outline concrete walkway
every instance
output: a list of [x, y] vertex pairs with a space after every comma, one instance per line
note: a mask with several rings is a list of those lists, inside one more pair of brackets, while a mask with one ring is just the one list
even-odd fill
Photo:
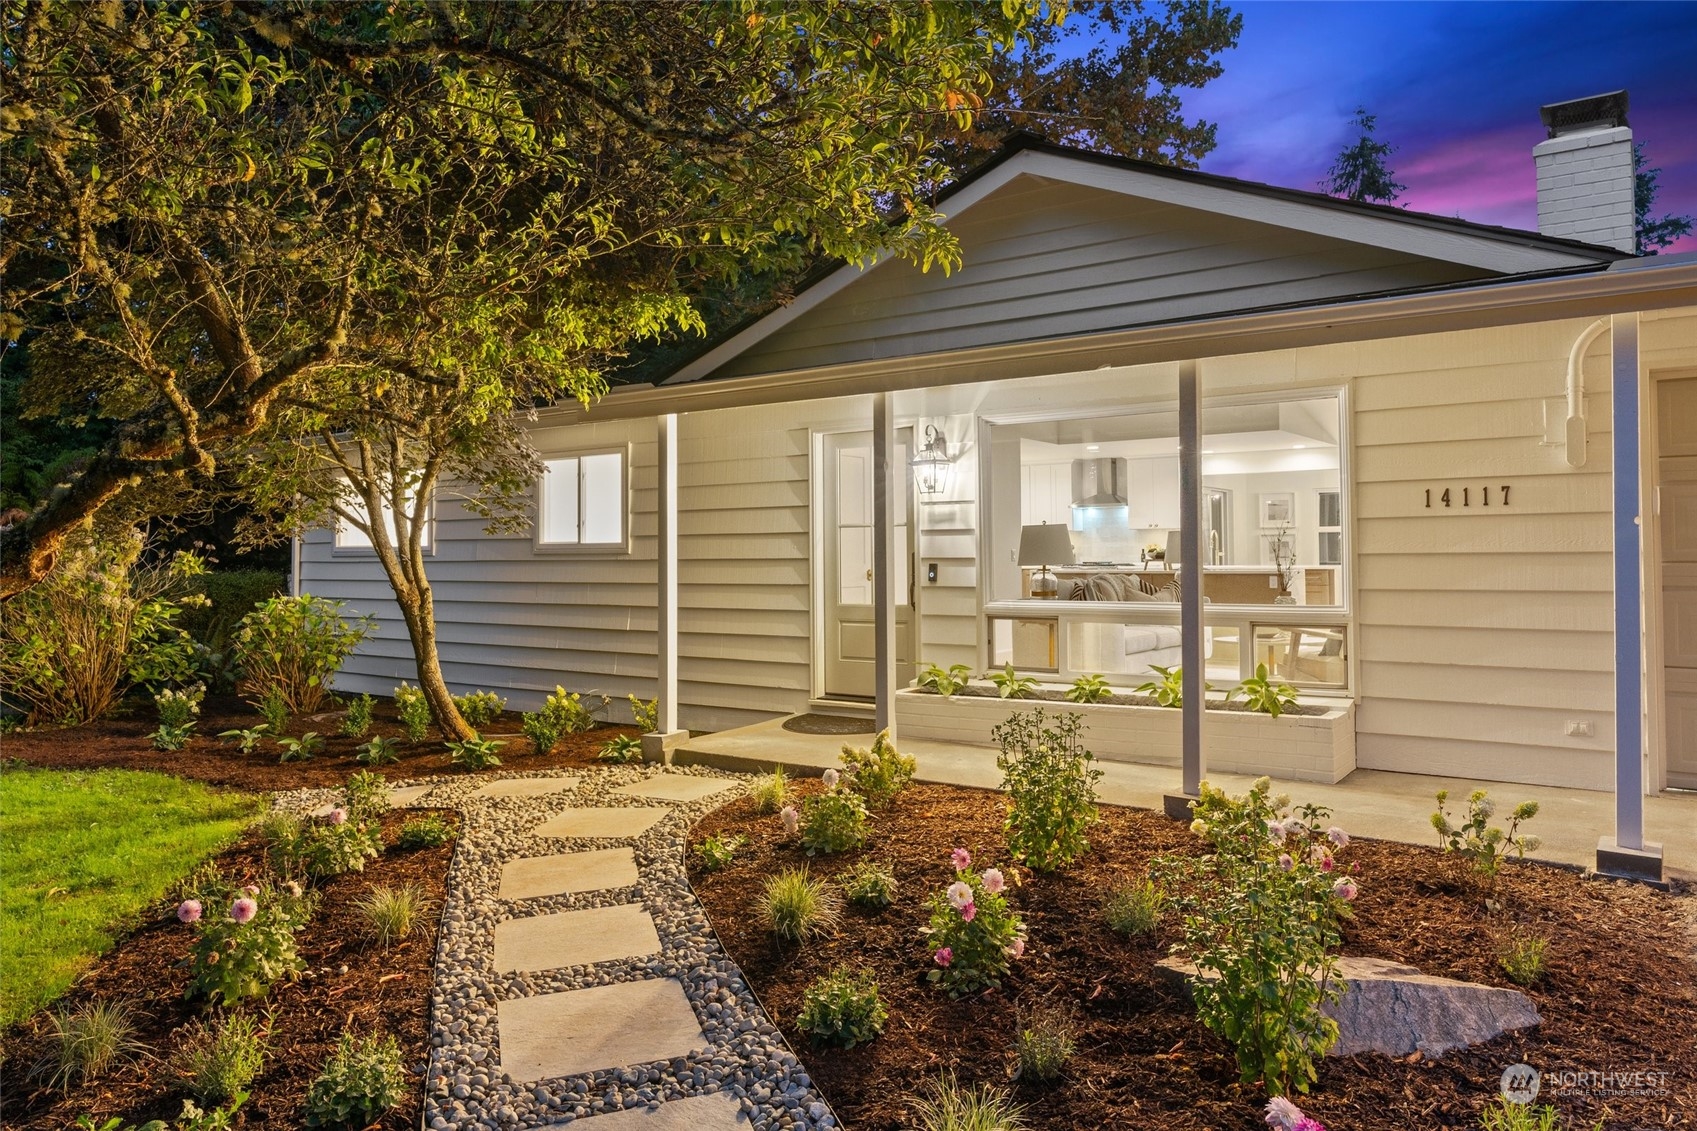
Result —
[[[1486, 788], [1503, 810], [1524, 799], [1539, 801], [1540, 814], [1523, 829], [1544, 839], [1531, 857], [1586, 869], [1594, 865], [1598, 837], [1613, 833], [1613, 795], [1606, 792], [1487, 782], [1359, 769], [1336, 785], [1305, 782], [1281, 783], [1280, 788], [1298, 801], [1330, 806], [1339, 825], [1364, 836], [1427, 845], [1438, 843], [1430, 822], [1437, 790], [1448, 789], [1452, 818], [1473, 788]], [[815, 736], [786, 731], [778, 720], [692, 738], [675, 752], [674, 762], [741, 770], [767, 770], [778, 763], [803, 773], [837, 766], [842, 745], [869, 746], [873, 736]], [[1646, 839], [1663, 845], [1666, 876], [1697, 882], [1697, 795], [1666, 793], [1645, 798]], [[995, 789], [1001, 782], [993, 748], [922, 740], [902, 741], [898, 735], [897, 746], [917, 760], [919, 780]], [[1163, 795], [1180, 791], [1177, 768], [1098, 760], [1104, 775], [1098, 787], [1102, 802], [1161, 810]], [[1253, 779], [1239, 774], [1207, 773], [1207, 780], [1230, 792], [1243, 792]]]

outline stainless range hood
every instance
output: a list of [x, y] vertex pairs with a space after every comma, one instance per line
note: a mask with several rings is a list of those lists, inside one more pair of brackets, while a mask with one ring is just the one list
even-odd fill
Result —
[[1072, 503], [1073, 507], [1103, 507], [1127, 505], [1127, 459], [1118, 457], [1074, 460], [1071, 469]]

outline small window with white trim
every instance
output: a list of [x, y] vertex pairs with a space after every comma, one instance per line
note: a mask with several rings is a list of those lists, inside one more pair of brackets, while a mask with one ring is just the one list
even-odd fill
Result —
[[[367, 532], [348, 522], [338, 520], [335, 530], [335, 550], [370, 551], [374, 550], [373, 542]], [[381, 514], [393, 546], [399, 546], [400, 540], [396, 525], [396, 514], [385, 498], [381, 504]], [[428, 552], [432, 545], [433, 514], [427, 509], [420, 540], [422, 549]], [[350, 500], [349, 505], [363, 514], [365, 509], [362, 501], [356, 497]]]
[[539, 548], [554, 549], [621, 550], [627, 547], [628, 515], [628, 493], [624, 450], [579, 453], [546, 461], [538, 487], [536, 541]]

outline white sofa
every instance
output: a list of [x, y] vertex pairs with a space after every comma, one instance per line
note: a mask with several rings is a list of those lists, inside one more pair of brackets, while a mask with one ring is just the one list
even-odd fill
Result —
[[[1154, 666], [1171, 667], [1182, 664], [1182, 633], [1176, 624], [1077, 623], [1070, 629], [1068, 666], [1076, 672], [1146, 677]], [[1148, 579], [1135, 573], [1098, 573], [1079, 580], [1067, 595], [1072, 600], [1120, 602], [1124, 603], [1161, 602], [1177, 603], [1177, 578], [1163, 578], [1169, 584], [1153, 591]], [[1212, 655], [1212, 631], [1204, 629], [1204, 658]]]

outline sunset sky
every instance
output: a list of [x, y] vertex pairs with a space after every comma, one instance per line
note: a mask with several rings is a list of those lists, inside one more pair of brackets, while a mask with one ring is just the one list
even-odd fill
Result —
[[[1185, 100], [1188, 113], [1219, 123], [1219, 146], [1202, 164], [1207, 171], [1299, 188], [1315, 188], [1338, 150], [1354, 137], [1349, 121], [1357, 104], [1379, 117], [1377, 137], [1398, 147], [1388, 163], [1407, 190], [1398, 203], [1423, 211], [1527, 229], [1536, 228], [1532, 148], [1544, 135], [1537, 111], [1542, 104], [1624, 88], [1630, 92], [1629, 124], [1663, 174], [1655, 214], [1697, 215], [1697, 2], [1570, 3], [1490, 2], [1413, 3], [1324, 3], [1235, 0], [1245, 24], [1238, 47], [1224, 55], [1225, 75]], [[1697, 234], [1666, 250], [1697, 251]]]

